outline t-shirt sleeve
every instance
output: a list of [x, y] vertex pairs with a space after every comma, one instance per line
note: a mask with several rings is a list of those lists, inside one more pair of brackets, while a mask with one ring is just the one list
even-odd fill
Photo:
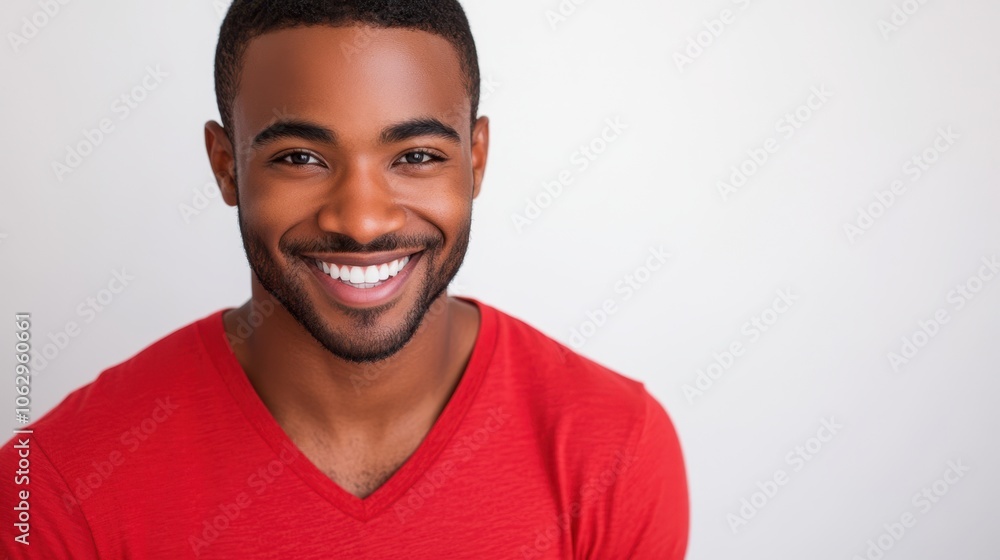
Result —
[[686, 553], [689, 529], [689, 499], [686, 472], [680, 443], [672, 422], [661, 404], [649, 392], [645, 393], [646, 409], [645, 417], [628, 463], [621, 475], [610, 504], [613, 511], [609, 517], [608, 547], [599, 554], [601, 559], [658, 560], [682, 560]]
[[[34, 437], [27, 435], [14, 437], [0, 449], [0, 470], [5, 481], [0, 487], [0, 521], [2, 536], [1, 548], [4, 559], [87, 560], [98, 558], [92, 534], [81, 510], [74, 502], [66, 482], [50, 461]], [[24, 500], [23, 490], [29, 493]]]

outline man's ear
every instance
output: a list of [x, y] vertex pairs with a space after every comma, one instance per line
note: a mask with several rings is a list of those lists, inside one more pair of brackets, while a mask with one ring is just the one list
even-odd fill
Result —
[[472, 136], [472, 166], [474, 183], [473, 188], [473, 199], [479, 195], [488, 157], [489, 139], [489, 121], [488, 117], [483, 116], [478, 118], [473, 129]]
[[237, 206], [234, 150], [224, 128], [215, 121], [208, 121], [204, 128], [206, 148], [211, 167], [216, 178], [224, 201], [231, 206]]

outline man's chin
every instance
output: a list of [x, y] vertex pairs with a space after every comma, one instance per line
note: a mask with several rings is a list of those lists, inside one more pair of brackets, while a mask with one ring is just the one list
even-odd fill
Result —
[[387, 316], [394, 314], [389, 311], [378, 311], [374, 309], [354, 309], [366, 316], [362, 317], [355, 316], [345, 317], [344, 323], [339, 326], [324, 324], [315, 332], [307, 326], [307, 328], [316, 340], [332, 354], [346, 361], [357, 363], [367, 363], [381, 361], [392, 357], [405, 347], [419, 328], [421, 316], [414, 319], [415, 313], [409, 313], [401, 319]]
[[428, 310], [424, 300], [427, 294], [420, 293], [414, 296], [404, 292], [401, 297], [376, 306], [366, 307], [353, 307], [332, 299], [322, 293], [310, 298], [311, 302], [289, 310], [295, 319], [330, 353], [346, 361], [357, 363], [368, 363], [382, 361], [392, 357], [404, 348], [417, 332]]
[[353, 305], [332, 293], [325, 284], [333, 279], [322, 277], [322, 271], [312, 270], [309, 263], [298, 258], [298, 263], [286, 262], [284, 271], [264, 251], [252, 243], [247, 255], [264, 257], [251, 260], [251, 266], [262, 287], [278, 300], [295, 320], [325, 349], [342, 360], [355, 363], [368, 363], [386, 360], [400, 352], [415, 335], [435, 300], [445, 293], [447, 286], [460, 264], [459, 260], [441, 270], [434, 269], [435, 258], [426, 251], [417, 261], [395, 296], [373, 305]]

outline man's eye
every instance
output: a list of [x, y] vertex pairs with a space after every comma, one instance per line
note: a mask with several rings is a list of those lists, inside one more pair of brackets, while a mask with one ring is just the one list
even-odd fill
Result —
[[280, 161], [298, 166], [303, 165], [307, 165], [313, 163], [320, 163], [317, 158], [306, 152], [292, 152], [280, 158]]
[[444, 159], [440, 157], [425, 151], [421, 151], [412, 151], [405, 154], [397, 161], [408, 164], [415, 165], [422, 165], [431, 163], [435, 161], [440, 161]]

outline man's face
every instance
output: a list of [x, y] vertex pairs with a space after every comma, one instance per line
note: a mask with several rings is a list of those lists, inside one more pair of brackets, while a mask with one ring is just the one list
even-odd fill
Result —
[[238, 204], [239, 223], [249, 263], [261, 286], [276, 298], [330, 353], [356, 363], [383, 359], [395, 354], [411, 338], [433, 301], [442, 294], [459, 269], [468, 246], [472, 207], [485, 165], [488, 122], [481, 118], [472, 132], [469, 98], [457, 52], [444, 38], [416, 30], [317, 26], [280, 30], [253, 39], [244, 56], [239, 90], [233, 108], [233, 147], [237, 182], [234, 193], [223, 192], [230, 204]]

